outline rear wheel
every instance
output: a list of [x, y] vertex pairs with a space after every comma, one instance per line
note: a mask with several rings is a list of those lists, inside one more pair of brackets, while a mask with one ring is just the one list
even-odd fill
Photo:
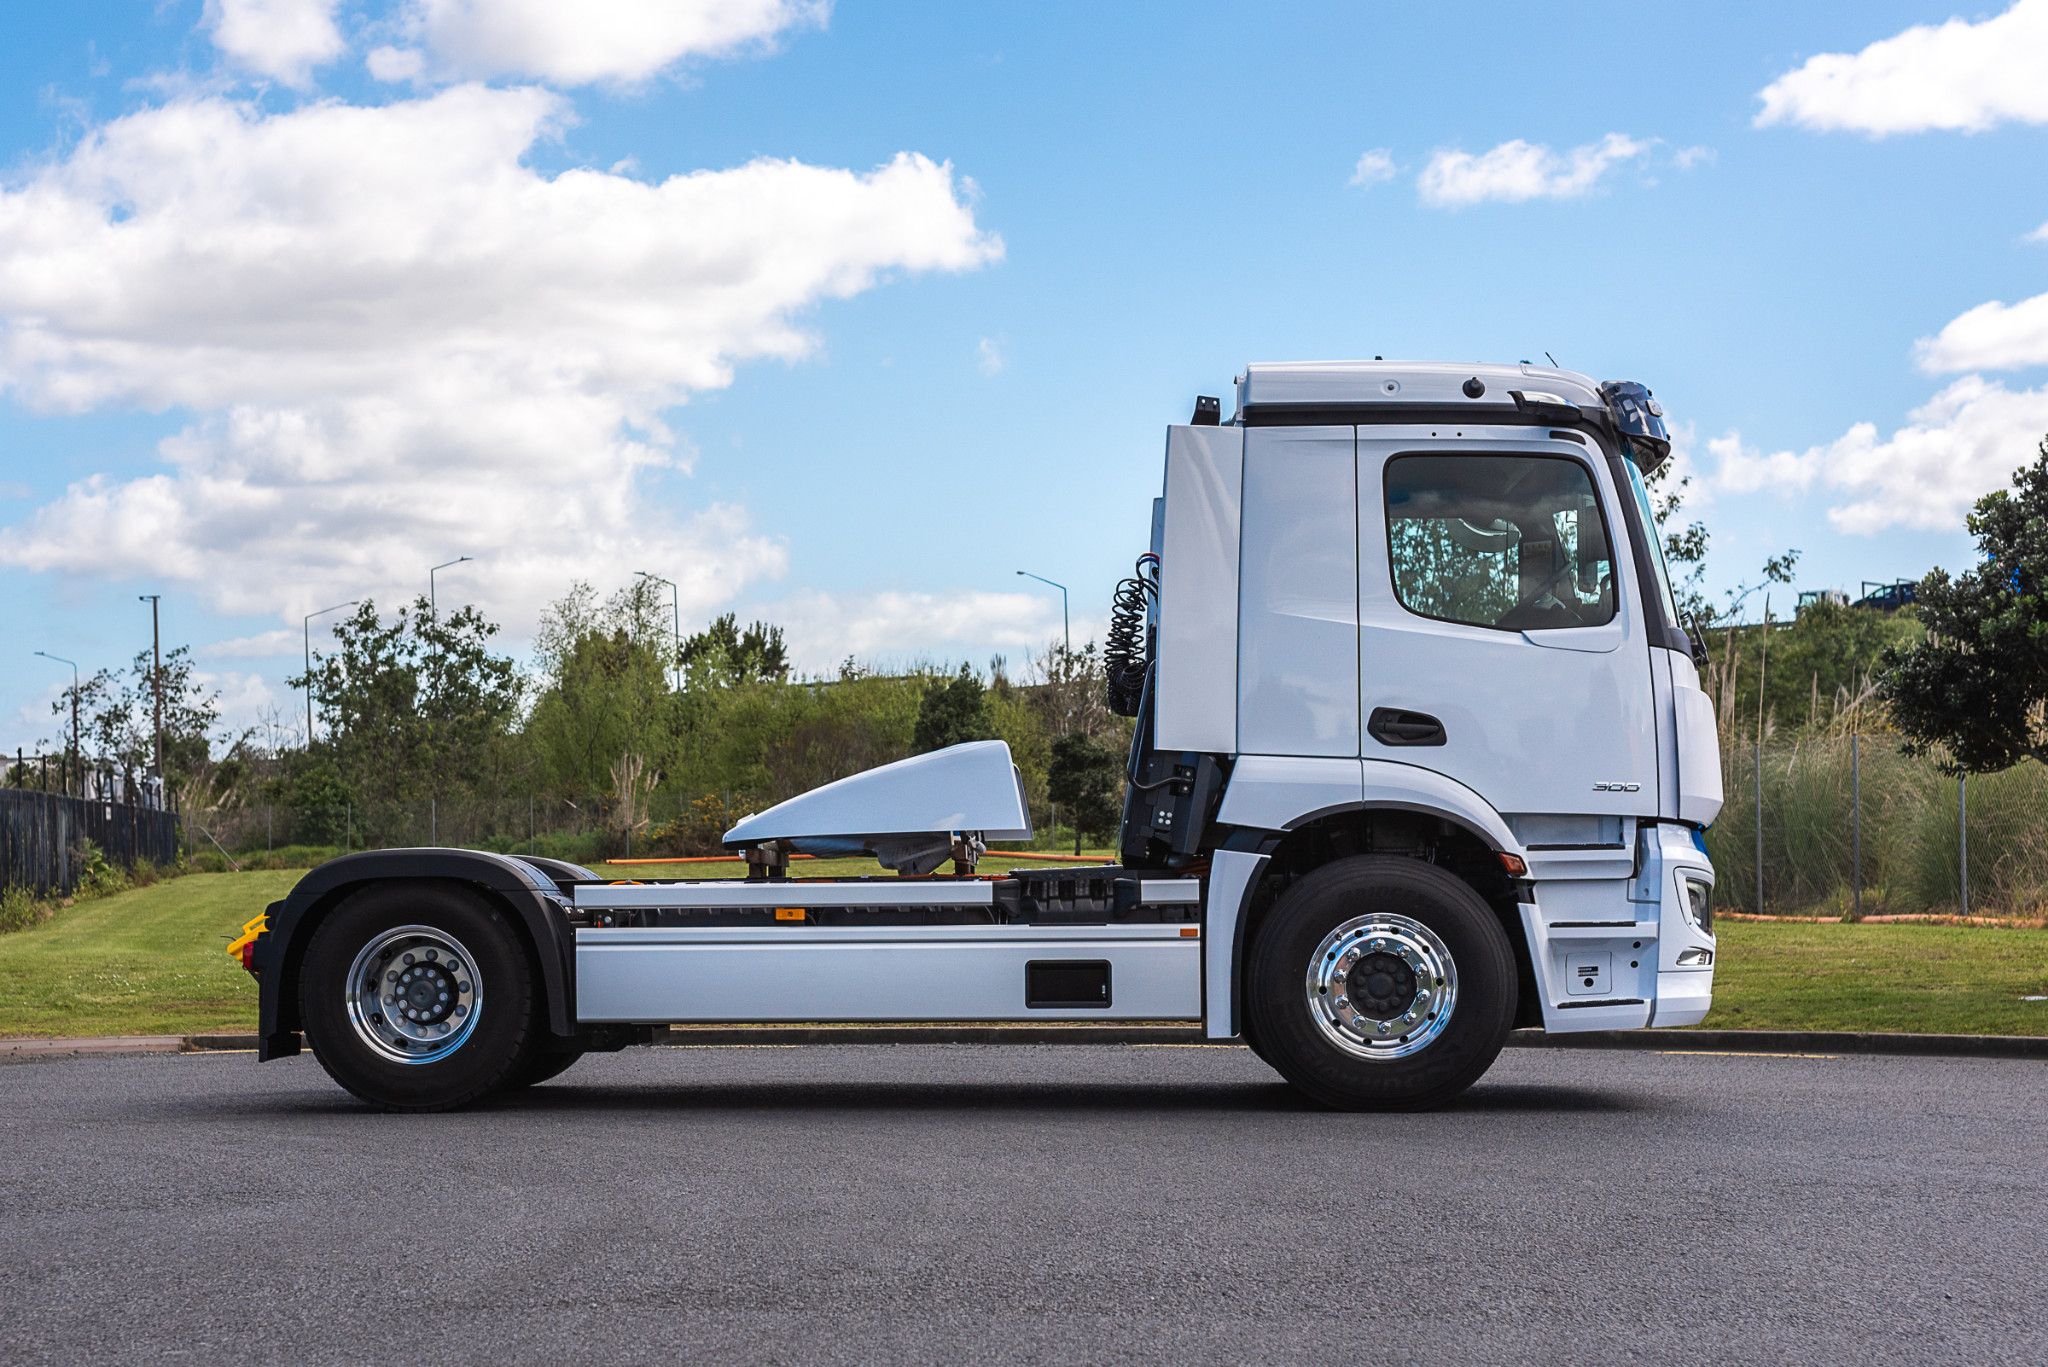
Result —
[[1445, 1104], [1485, 1072], [1504, 1044], [1517, 1007], [1514, 949], [1494, 912], [1467, 884], [1434, 865], [1406, 858], [1359, 857], [1324, 866], [1295, 883], [1274, 906], [1256, 933], [1246, 973], [1247, 1034], [1262, 1057], [1311, 1098], [1338, 1109], [1416, 1109]]
[[538, 1052], [537, 992], [521, 933], [504, 909], [467, 889], [445, 884], [383, 884], [356, 891], [321, 920], [307, 948], [300, 970], [301, 1020], [314, 1055], [337, 1082], [364, 1101], [396, 1110], [441, 1110], [464, 1105], [519, 1078]]

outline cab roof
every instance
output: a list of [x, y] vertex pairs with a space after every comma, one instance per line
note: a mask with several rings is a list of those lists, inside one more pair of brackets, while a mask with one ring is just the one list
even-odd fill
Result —
[[[1370, 360], [1366, 361], [1269, 362], [1248, 364], [1237, 380], [1237, 407], [1240, 417], [1252, 408], [1339, 408], [1360, 405], [1412, 405], [1439, 409], [1478, 403], [1497, 405], [1509, 403], [1512, 390], [1552, 395], [1575, 407], [1605, 407], [1597, 383], [1586, 375], [1553, 367], [1522, 364], [1431, 362]], [[1480, 390], [1475, 395], [1469, 387], [1476, 381]]]

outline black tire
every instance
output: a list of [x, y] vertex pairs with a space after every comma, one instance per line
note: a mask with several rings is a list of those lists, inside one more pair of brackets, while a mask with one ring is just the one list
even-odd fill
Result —
[[562, 1047], [550, 1046], [536, 1050], [529, 1058], [524, 1069], [504, 1086], [504, 1090], [516, 1090], [532, 1087], [550, 1080], [564, 1072], [584, 1056], [585, 1050], [574, 1046]]
[[[1432, 864], [1402, 857], [1358, 857], [1338, 861], [1310, 873], [1286, 891], [1257, 930], [1245, 972], [1246, 1038], [1256, 1039], [1258, 1052], [1296, 1088], [1323, 1105], [1342, 1110], [1425, 1109], [1448, 1103], [1487, 1070], [1503, 1047], [1517, 1010], [1518, 982], [1514, 949], [1496, 914], [1466, 883]], [[1339, 1045], [1323, 1028], [1309, 990], [1309, 971], [1327, 937], [1354, 919], [1370, 913], [1390, 914], [1420, 923], [1447, 948], [1455, 973], [1455, 996], [1438, 1033], [1403, 1057], [1368, 1057]]]
[[[300, 969], [300, 1010], [307, 1041], [319, 1062], [335, 1081], [362, 1100], [394, 1111], [433, 1111], [461, 1107], [509, 1084], [529, 1067], [540, 1046], [539, 996], [522, 932], [503, 908], [478, 894], [450, 883], [388, 883], [357, 890], [320, 920], [307, 947]], [[358, 954], [387, 932], [408, 926], [424, 927], [453, 938], [474, 960], [473, 975], [479, 1003], [474, 1023], [453, 1051], [430, 1062], [401, 1062], [379, 1051], [359, 1031], [349, 1011], [348, 979]]]

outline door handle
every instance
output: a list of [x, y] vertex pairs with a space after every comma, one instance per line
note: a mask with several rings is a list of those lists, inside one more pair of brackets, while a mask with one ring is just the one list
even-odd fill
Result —
[[1447, 739], [1443, 725], [1436, 717], [1409, 710], [1382, 707], [1373, 709], [1368, 721], [1367, 732], [1376, 740], [1387, 746], [1443, 746]]

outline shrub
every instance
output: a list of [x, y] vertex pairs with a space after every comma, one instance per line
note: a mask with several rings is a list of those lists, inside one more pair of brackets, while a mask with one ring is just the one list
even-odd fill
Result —
[[0, 933], [24, 930], [36, 925], [49, 914], [48, 905], [36, 899], [25, 887], [11, 886], [0, 890]]
[[689, 856], [723, 854], [722, 836], [744, 814], [720, 794], [706, 794], [692, 801], [687, 809], [672, 820], [649, 833], [650, 848], [664, 855]]

